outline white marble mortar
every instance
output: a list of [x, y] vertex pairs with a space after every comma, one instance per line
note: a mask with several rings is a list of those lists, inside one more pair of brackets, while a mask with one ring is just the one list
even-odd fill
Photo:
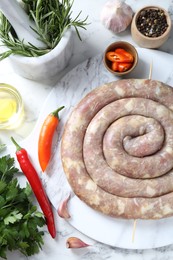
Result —
[[58, 80], [58, 73], [64, 69], [67, 65], [72, 54], [73, 50], [73, 39], [72, 30], [70, 29], [66, 31], [66, 32], [56, 47], [48, 53], [44, 55], [37, 57], [28, 57], [17, 55], [13, 55], [9, 56], [9, 59], [12, 66], [15, 72], [19, 75], [25, 78], [43, 83], [48, 83], [54, 81], [56, 82], [56, 77]]

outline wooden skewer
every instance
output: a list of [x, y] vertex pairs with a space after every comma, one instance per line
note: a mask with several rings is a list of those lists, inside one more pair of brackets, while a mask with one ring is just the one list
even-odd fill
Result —
[[136, 229], [137, 220], [135, 218], [133, 226], [132, 239], [132, 244], [134, 242]]
[[150, 66], [149, 75], [149, 79], [151, 79], [152, 75], [153, 62], [154, 61], [151, 61]]

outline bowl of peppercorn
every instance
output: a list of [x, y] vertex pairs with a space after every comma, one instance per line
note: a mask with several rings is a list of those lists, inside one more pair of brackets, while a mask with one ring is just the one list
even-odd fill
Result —
[[161, 7], [155, 6], [146, 6], [136, 12], [133, 18], [131, 25], [131, 32], [133, 40], [140, 46], [146, 48], [154, 48], [152, 49], [158, 48], [166, 42], [169, 37], [171, 30], [171, 19], [167, 11]]

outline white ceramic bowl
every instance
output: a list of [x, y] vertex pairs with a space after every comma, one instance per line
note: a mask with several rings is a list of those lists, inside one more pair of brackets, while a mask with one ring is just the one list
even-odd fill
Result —
[[69, 29], [64, 35], [59, 43], [53, 50], [46, 54], [38, 57], [27, 57], [16, 55], [10, 55], [9, 59], [13, 68], [16, 73], [23, 77], [27, 78], [31, 80], [37, 81], [45, 83], [54, 82], [59, 72], [63, 70], [67, 65], [72, 54], [73, 50], [73, 39], [72, 30]]

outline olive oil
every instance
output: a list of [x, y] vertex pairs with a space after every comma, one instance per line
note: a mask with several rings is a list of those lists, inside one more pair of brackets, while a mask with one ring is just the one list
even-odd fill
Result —
[[17, 127], [19, 124], [23, 115], [23, 103], [20, 95], [18, 91], [13, 87], [7, 84], [1, 83], [0, 84], [0, 129], [9, 129]]
[[14, 116], [17, 110], [17, 105], [15, 100], [7, 98], [5, 98], [0, 100], [0, 123], [7, 121], [13, 116]]

